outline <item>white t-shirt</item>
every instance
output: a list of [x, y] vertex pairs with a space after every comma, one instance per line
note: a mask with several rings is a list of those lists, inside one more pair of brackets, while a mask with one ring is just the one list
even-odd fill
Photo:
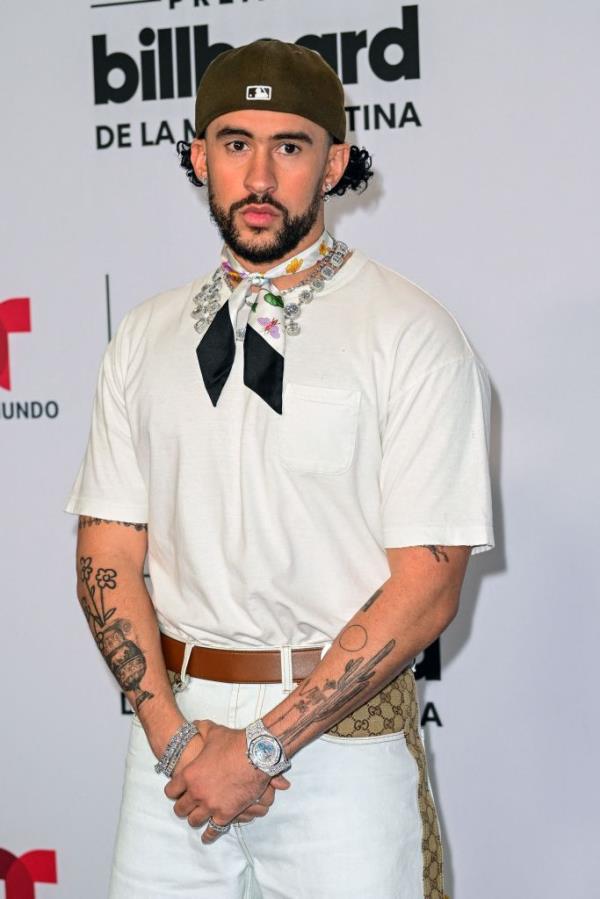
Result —
[[283, 407], [281, 416], [243, 384], [243, 344], [237, 340], [235, 362], [216, 408], [206, 393], [195, 353], [199, 338], [191, 320], [192, 299], [206, 278], [156, 296], [128, 312], [106, 352], [99, 377], [89, 444], [67, 508], [69, 512], [112, 520], [148, 523], [148, 561], [160, 630], [176, 638], [216, 647], [244, 648], [319, 644], [331, 640], [390, 574], [385, 548], [430, 544], [471, 546], [477, 551], [493, 546], [488, 462], [489, 386], [487, 375], [456, 322], [439, 303], [407, 280], [357, 252], [301, 313], [301, 333], [286, 340]]

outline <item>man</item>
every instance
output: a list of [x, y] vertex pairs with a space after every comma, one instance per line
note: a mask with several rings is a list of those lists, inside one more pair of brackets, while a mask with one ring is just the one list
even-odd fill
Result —
[[[469, 553], [492, 545], [487, 457], [488, 379], [456, 323], [438, 303], [408, 281], [330, 237], [324, 226], [324, 198], [368, 182], [369, 155], [345, 144], [344, 92], [336, 75], [315, 52], [277, 41], [260, 41], [220, 55], [207, 70], [196, 97], [196, 137], [184, 158], [198, 184], [208, 183], [211, 213], [226, 243], [221, 264], [207, 277], [149, 300], [127, 314], [102, 363], [89, 445], [68, 509], [80, 515], [78, 554], [79, 598], [99, 648], [137, 713], [133, 725], [110, 896], [115, 899], [180, 897], [310, 899], [354, 896], [442, 899], [441, 846], [428, 783], [411, 662], [454, 618]], [[147, 551], [153, 588], [151, 600], [142, 575]]]

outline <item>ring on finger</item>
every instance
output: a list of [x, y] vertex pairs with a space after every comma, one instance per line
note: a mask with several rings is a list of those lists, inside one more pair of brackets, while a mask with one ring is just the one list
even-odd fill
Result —
[[231, 827], [230, 823], [224, 825], [218, 824], [214, 821], [212, 816], [208, 818], [207, 826], [216, 832], [220, 834], [224, 834], [228, 833]]

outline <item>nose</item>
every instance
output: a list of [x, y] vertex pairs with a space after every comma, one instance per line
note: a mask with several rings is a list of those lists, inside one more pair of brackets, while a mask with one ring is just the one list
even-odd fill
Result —
[[267, 148], [257, 147], [250, 158], [245, 176], [244, 184], [246, 188], [250, 193], [259, 194], [273, 193], [277, 186], [274, 169], [270, 155]]

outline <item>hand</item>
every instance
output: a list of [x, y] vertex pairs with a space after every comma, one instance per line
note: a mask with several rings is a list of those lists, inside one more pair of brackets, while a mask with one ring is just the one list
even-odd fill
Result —
[[[211, 815], [218, 824], [227, 824], [243, 816], [243, 820], [266, 814], [274, 798], [274, 789], [287, 789], [290, 785], [289, 781], [281, 775], [271, 779], [268, 775], [254, 768], [247, 758], [245, 734], [243, 730], [235, 730], [207, 721], [195, 721], [203, 742], [201, 751], [187, 764], [175, 773], [165, 790], [165, 794], [175, 801], [174, 810], [179, 817], [187, 817], [190, 826], [201, 827]], [[212, 843], [220, 836], [207, 827], [202, 836], [203, 843]]]
[[[231, 823], [240, 823], [244, 824], [249, 823], [257, 817], [263, 817], [267, 814], [275, 799], [275, 794], [276, 788], [269, 784], [261, 797], [259, 797], [241, 813], [235, 817]], [[216, 833], [212, 830], [208, 829], [205, 842], [213, 842], [221, 835]], [[290, 783], [286, 781], [287, 786], [280, 786], [279, 789], [287, 789]]]
[[[257, 800], [234, 819], [233, 823], [249, 823], [257, 817], [264, 817], [273, 803], [275, 798], [275, 788], [269, 784], [263, 794]], [[183, 752], [174, 770], [174, 774], [181, 772], [190, 762], [197, 757], [202, 750], [204, 741], [200, 735], [196, 735], [190, 741]], [[209, 836], [213, 835], [215, 831], [210, 831]]]

